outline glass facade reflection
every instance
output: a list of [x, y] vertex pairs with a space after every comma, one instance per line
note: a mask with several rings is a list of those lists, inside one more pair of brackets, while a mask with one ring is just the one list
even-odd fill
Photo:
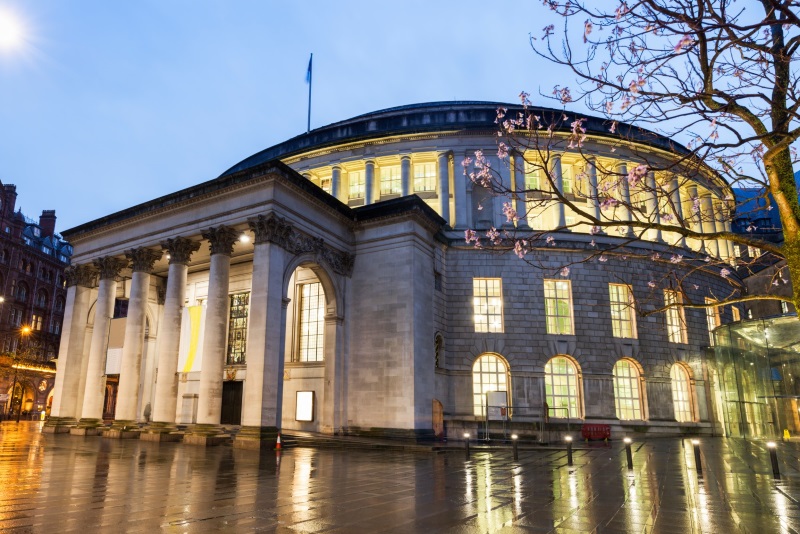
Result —
[[800, 324], [795, 314], [778, 317], [737, 322], [719, 327], [714, 331], [715, 341], [714, 353], [715, 365], [716, 405], [726, 436], [759, 438], [782, 436], [786, 429], [793, 435], [800, 432], [800, 419], [798, 411], [798, 400], [800, 396], [800, 384], [797, 379], [800, 375]]

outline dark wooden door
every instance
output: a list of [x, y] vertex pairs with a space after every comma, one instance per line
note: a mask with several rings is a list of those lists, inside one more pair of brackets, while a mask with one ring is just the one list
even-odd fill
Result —
[[243, 381], [223, 381], [222, 401], [221, 424], [228, 424], [237, 425], [241, 424], [241, 418], [243, 391]]

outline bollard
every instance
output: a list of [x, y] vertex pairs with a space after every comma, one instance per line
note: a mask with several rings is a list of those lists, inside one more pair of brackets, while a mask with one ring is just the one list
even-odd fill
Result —
[[776, 443], [771, 441], [767, 443], [770, 456], [773, 474], [774, 478], [780, 478], [780, 472], [777, 455]]
[[626, 450], [627, 462], [628, 469], [631, 470], [633, 469], [633, 464], [631, 446], [632, 439], [628, 437], [625, 437], [624, 440]]
[[518, 437], [515, 433], [511, 435], [512, 442], [513, 460], [516, 461], [518, 460]]
[[470, 456], [470, 451], [469, 442], [470, 434], [468, 433], [464, 433], [463, 438], [464, 436], [465, 448], [465, 453], [467, 458], [471, 457]]
[[567, 458], [568, 466], [572, 466], [573, 465], [572, 442], [572, 436], [566, 436], [565, 438], [567, 450]]
[[700, 474], [702, 474], [702, 466], [699, 445], [699, 440], [693, 438], [692, 442], [694, 453], [696, 467], [696, 471]]

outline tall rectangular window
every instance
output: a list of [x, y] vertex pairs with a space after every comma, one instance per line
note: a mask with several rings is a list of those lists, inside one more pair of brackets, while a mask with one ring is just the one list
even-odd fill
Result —
[[[709, 334], [710, 346], [714, 346], [714, 339], [713, 330], [721, 325], [720, 310], [718, 306], [705, 308], [706, 312], [707, 325]], [[705, 305], [714, 304], [718, 301], [707, 297], [705, 299]]]
[[544, 280], [545, 309], [546, 313], [546, 326], [548, 334], [565, 334], [570, 335], [574, 333], [573, 326], [571, 294], [571, 283], [567, 280]]
[[761, 249], [758, 248], [753, 246], [748, 246], [748, 254], [750, 258], [750, 259], [754, 259], [758, 258], [761, 254]]
[[473, 300], [475, 331], [481, 333], [503, 332], [503, 323], [502, 286], [500, 278], [473, 278]]
[[33, 314], [32, 317], [31, 322], [31, 326], [32, 330], [40, 331], [42, 328], [43, 318], [42, 316], [37, 314]]
[[567, 194], [573, 194], [573, 170], [572, 166], [562, 165], [562, 193], [566, 195]]
[[381, 167], [380, 172], [380, 191], [381, 195], [401, 194], [401, 171], [400, 166], [389, 166], [387, 167]]
[[320, 186], [326, 193], [331, 194], [332, 194], [332, 177], [330, 176], [324, 176], [320, 178]]
[[684, 311], [681, 305], [682, 301], [681, 295], [676, 290], [664, 290], [664, 300], [665, 306], [669, 306], [666, 310], [666, 324], [669, 341], [673, 343], [687, 343], [687, 335], [684, 315]]
[[435, 163], [431, 162], [429, 163], [420, 163], [414, 164], [414, 191], [419, 192], [436, 192], [436, 167]]
[[246, 352], [247, 330], [250, 292], [243, 292], [230, 295], [229, 330], [228, 328], [229, 335], [227, 351], [227, 365], [246, 363]]
[[324, 314], [325, 310], [324, 301], [324, 294], [321, 284], [317, 282], [302, 284], [299, 290], [298, 331], [299, 342], [298, 347], [298, 360], [302, 362], [318, 362], [324, 360]]
[[741, 320], [741, 316], [739, 308], [735, 306], [731, 306], [732, 317], [734, 322], [737, 322]]
[[531, 165], [526, 163], [525, 168], [525, 189], [529, 191], [537, 191], [541, 190], [541, 184], [539, 170]]
[[632, 293], [630, 286], [623, 284], [609, 284], [610, 306], [611, 310], [612, 328], [613, 336], [621, 338], [636, 338], [637, 334]]
[[349, 199], [359, 199], [365, 197], [365, 177], [363, 171], [352, 171], [348, 173], [349, 185]]

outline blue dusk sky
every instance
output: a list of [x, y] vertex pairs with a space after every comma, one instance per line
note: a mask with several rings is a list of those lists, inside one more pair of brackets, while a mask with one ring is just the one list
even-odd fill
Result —
[[21, 47], [0, 50], [0, 181], [18, 185], [18, 205], [28, 217], [37, 218], [43, 209], [57, 209], [59, 231], [212, 178], [247, 156], [306, 131], [307, 89], [305, 78], [310, 52], [314, 55], [311, 129], [368, 112], [400, 105], [441, 100], [483, 100], [517, 102], [520, 91], [527, 90], [536, 104], [557, 105], [536, 96], [539, 91], [549, 94], [556, 83], [570, 83], [569, 74], [536, 57], [529, 45], [529, 34], [539, 35], [552, 16], [539, 2], [344, 1], [168, 0], [109, 1], [105, 0], [0, 0], [0, 11], [11, 12], [23, 23], [25, 41]]

